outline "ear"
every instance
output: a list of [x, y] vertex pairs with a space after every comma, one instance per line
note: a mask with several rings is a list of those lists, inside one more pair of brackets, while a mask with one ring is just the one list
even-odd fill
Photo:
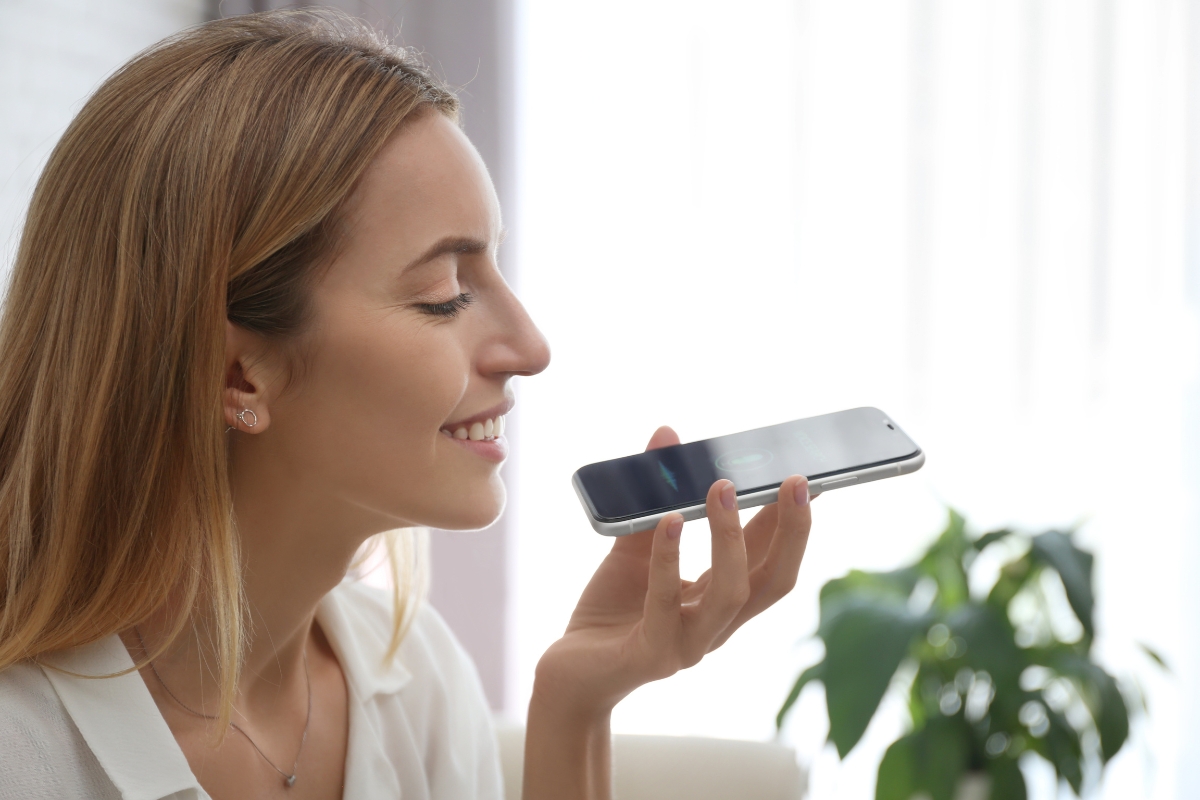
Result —
[[262, 342], [252, 333], [241, 328], [227, 320], [223, 402], [226, 425], [241, 433], [258, 434], [266, 430], [270, 424], [270, 415], [267, 391], [267, 366], [262, 356]]

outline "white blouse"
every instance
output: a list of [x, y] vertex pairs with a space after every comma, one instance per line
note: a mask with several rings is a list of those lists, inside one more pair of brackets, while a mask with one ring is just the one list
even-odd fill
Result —
[[[347, 580], [321, 600], [316, 616], [341, 663], [349, 689], [349, 734], [344, 787], [344, 798], [403, 798], [409, 800], [503, 800], [503, 788], [495, 734], [476, 668], [439, 615], [426, 604], [419, 612], [394, 661], [382, 663], [392, 632], [391, 602], [384, 592]], [[76, 677], [31, 663], [21, 663], [0, 673], [0, 800], [63, 800], [73, 798], [122, 798], [126, 800], [208, 800], [138, 672], [101, 680]], [[132, 667], [132, 659], [115, 634], [103, 640], [44, 660], [68, 671], [88, 675], [110, 674]]]

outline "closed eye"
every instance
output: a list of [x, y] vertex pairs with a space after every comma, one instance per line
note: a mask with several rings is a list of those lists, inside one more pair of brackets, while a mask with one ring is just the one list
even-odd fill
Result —
[[464, 292], [447, 301], [439, 303], [428, 303], [416, 304], [416, 308], [427, 314], [444, 317], [455, 317], [475, 300], [471, 294]]

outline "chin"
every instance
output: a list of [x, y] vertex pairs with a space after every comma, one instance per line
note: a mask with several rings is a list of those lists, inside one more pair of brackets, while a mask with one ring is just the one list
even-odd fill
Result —
[[484, 490], [471, 493], [468, 498], [450, 502], [430, 515], [435, 521], [427, 522], [427, 526], [446, 530], [478, 530], [489, 527], [501, 516], [506, 504], [506, 489], [498, 477]]

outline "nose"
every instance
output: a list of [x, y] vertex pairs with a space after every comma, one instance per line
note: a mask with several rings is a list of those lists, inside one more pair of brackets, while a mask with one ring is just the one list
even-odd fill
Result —
[[536, 326], [523, 305], [505, 285], [496, 295], [496, 312], [492, 327], [492, 333], [482, 350], [478, 364], [480, 371], [485, 374], [521, 375], [530, 376], [542, 372], [549, 364], [551, 355], [548, 342]]

